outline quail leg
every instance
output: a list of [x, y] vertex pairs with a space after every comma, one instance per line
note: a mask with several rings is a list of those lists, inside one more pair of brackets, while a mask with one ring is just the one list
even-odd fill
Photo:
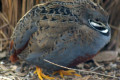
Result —
[[40, 80], [43, 80], [43, 78], [48, 79], [56, 79], [53, 77], [49, 77], [49, 76], [42, 73], [42, 69], [36, 66], [36, 71], [33, 73], [36, 74], [36, 72]]
[[81, 75], [77, 74], [76, 73], [74, 70], [70, 70], [64, 71], [65, 70], [60, 70], [53, 73], [53, 75], [54, 75], [58, 73], [59, 73], [62, 79], [64, 75], [69, 76], [73, 75], [76, 76], [81, 77]]

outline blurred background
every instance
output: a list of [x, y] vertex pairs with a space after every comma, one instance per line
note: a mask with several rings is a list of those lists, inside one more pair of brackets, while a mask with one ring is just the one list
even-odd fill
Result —
[[[35, 5], [41, 3], [43, 3], [49, 0], [0, 0], [0, 51], [8, 49], [8, 45], [10, 40], [10, 37], [14, 29], [16, 24], [23, 15]], [[112, 29], [112, 37], [111, 41], [107, 47], [105, 48], [110, 50], [112, 49], [117, 50], [118, 50], [119, 46], [120, 48], [120, 42], [119, 44], [120, 38], [120, 11], [120, 0], [92, 0], [95, 2], [98, 4], [99, 4], [108, 12], [110, 16], [109, 21], [109, 23]]]

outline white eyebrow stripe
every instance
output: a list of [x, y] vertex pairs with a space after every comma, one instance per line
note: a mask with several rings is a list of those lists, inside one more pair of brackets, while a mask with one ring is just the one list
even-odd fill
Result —
[[94, 22], [90, 22], [91, 25], [100, 27], [102, 26]]
[[100, 31], [103, 33], [108, 33], [109, 30], [107, 29]]

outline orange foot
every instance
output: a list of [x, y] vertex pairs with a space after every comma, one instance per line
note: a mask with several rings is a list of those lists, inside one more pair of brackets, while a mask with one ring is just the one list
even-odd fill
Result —
[[54, 77], [49, 77], [49, 76], [42, 73], [42, 69], [36, 66], [36, 71], [33, 73], [36, 74], [36, 72], [40, 80], [44, 80], [42, 79], [44, 78], [48, 80], [55, 79]]
[[75, 76], [81, 77], [81, 75], [77, 74], [76, 73], [74, 70], [70, 70], [64, 71], [65, 70], [60, 70], [53, 73], [53, 75], [54, 75], [58, 73], [60, 74], [61, 78], [63, 78], [63, 75], [70, 76], [74, 75]]

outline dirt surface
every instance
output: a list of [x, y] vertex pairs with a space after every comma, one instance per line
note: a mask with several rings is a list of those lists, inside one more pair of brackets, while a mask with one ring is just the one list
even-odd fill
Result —
[[[65, 76], [63, 77], [65, 78], [61, 79], [59, 75], [57, 75], [53, 76], [57, 79], [55, 80], [120, 80], [120, 55], [118, 55], [115, 60], [109, 61], [103, 61], [97, 62], [92, 60], [82, 64], [80, 64], [74, 69], [83, 70], [85, 71], [77, 71], [81, 76], [82, 77], [70, 76]], [[36, 74], [34, 74], [35, 67], [34, 65], [30, 65], [25, 63], [21, 63], [17, 62], [16, 64], [12, 64], [9, 60], [9, 56], [7, 52], [0, 52], [1, 56], [2, 55], [4, 56], [0, 58], [0, 80], [39, 80]], [[6, 57], [5, 55], [6, 53]], [[95, 72], [97, 73], [94, 73]]]

